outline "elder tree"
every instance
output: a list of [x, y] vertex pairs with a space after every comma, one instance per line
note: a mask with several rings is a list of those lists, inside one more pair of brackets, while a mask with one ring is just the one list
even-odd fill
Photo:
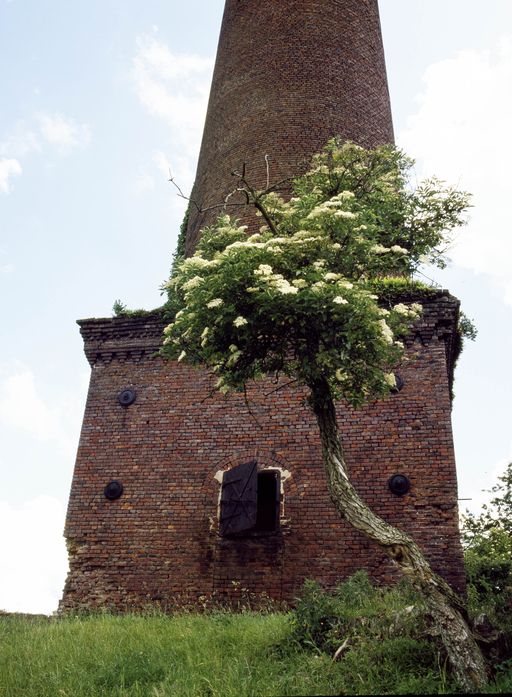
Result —
[[425, 288], [413, 279], [415, 271], [425, 261], [443, 267], [452, 232], [463, 223], [470, 197], [433, 178], [413, 187], [409, 181], [413, 162], [392, 145], [369, 150], [334, 139], [313, 159], [310, 170], [293, 182], [293, 195], [287, 201], [270, 188], [257, 192], [242, 171], [238, 176], [238, 189], [261, 218], [261, 229], [253, 235], [227, 215], [222, 215], [215, 225], [204, 229], [194, 255], [180, 262], [166, 286], [179, 310], [165, 330], [163, 355], [207, 366], [217, 375], [216, 387], [222, 392], [245, 389], [247, 383], [269, 374], [280, 374], [307, 387], [309, 403], [317, 419], [330, 496], [341, 517], [379, 545], [423, 595], [443, 639], [456, 676], [464, 690], [473, 691], [487, 683], [483, 658], [466, 622], [462, 602], [444, 580], [434, 574], [419, 547], [408, 535], [385, 522], [364, 503], [349, 480], [334, 403], [340, 398], [355, 406], [385, 395], [395, 386], [394, 370], [404, 358], [403, 337], [422, 313], [420, 302], [390, 303], [383, 300], [390, 289], [421, 295]]

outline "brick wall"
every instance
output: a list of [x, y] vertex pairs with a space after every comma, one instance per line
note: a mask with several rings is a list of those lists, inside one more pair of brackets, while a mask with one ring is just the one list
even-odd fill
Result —
[[[393, 131], [377, 0], [227, 0], [222, 25], [207, 115], [192, 199], [203, 209], [221, 203], [237, 182], [230, 173], [247, 163], [247, 176], [256, 188], [264, 188], [266, 181], [265, 154], [270, 157], [270, 182], [274, 183], [304, 170], [313, 154], [321, 150], [329, 139], [336, 135], [369, 147], [393, 141]], [[197, 242], [200, 229], [214, 220], [221, 210], [199, 213], [192, 204], [185, 248], [189, 254]], [[253, 229], [258, 224], [245, 208], [230, 208], [228, 212], [239, 217]]]
[[[70, 554], [70, 570], [61, 607], [68, 610], [83, 605], [134, 609], [157, 603], [167, 607], [209, 596], [233, 600], [247, 592], [292, 602], [305, 578], [313, 577], [328, 586], [363, 567], [379, 580], [390, 581], [396, 573], [381, 551], [339, 518], [328, 496], [316, 424], [299, 388], [276, 391], [272, 381], [257, 384], [249, 393], [251, 416], [241, 396], [212, 394], [213, 378], [204, 370], [165, 361], [154, 355], [160, 343], [163, 320], [157, 316], [80, 321], [92, 373], [68, 511], [66, 533]], [[451, 428], [450, 377], [452, 372], [457, 301], [444, 291], [425, 305], [424, 316], [407, 342], [410, 359], [399, 372], [406, 382], [402, 392], [356, 410], [339, 405], [339, 418], [346, 455], [355, 486], [367, 503], [388, 521], [408, 531], [419, 543], [436, 569], [457, 589], [465, 588], [457, 519], [457, 487]], [[266, 536], [228, 539], [218, 536], [219, 473], [256, 456], [261, 467], [278, 468], [283, 474], [280, 531]], [[409, 495], [399, 498], [389, 491], [387, 481], [395, 473], [407, 474], [413, 484]], [[110, 480], [120, 480], [125, 491], [119, 500], [107, 501], [102, 490]], [[137, 399], [129, 408], [119, 405], [118, 393], [129, 386], [136, 390]]]

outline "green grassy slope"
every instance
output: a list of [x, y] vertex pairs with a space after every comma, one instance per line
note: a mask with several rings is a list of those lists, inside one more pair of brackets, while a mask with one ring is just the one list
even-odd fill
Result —
[[[266, 613], [213, 611], [201, 614], [185, 613], [173, 616], [155, 614], [114, 616], [109, 614], [56, 618], [0, 615], [0, 697], [95, 697], [99, 696], [180, 697], [260, 697], [305, 695], [408, 694], [443, 694], [456, 692], [457, 686], [449, 680], [441, 645], [422, 616], [421, 602], [403, 583], [392, 589], [375, 588], [364, 574], [360, 573], [341, 584], [333, 594], [326, 595], [316, 584], [309, 581], [295, 611]], [[512, 661], [506, 661], [499, 666], [489, 692], [512, 691]], [[333, 654], [341, 644], [344, 648], [338, 661], [333, 661]]]

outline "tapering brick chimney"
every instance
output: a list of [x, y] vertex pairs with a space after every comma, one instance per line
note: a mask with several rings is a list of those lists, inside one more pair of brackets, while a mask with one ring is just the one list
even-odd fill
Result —
[[[265, 154], [269, 157], [271, 183], [301, 172], [308, 163], [312, 155], [321, 149], [331, 137], [338, 135], [368, 147], [393, 141], [392, 121], [377, 0], [227, 0], [222, 25], [208, 109], [192, 199], [196, 203], [191, 206], [186, 242], [186, 253], [191, 253], [197, 242], [201, 228], [213, 221], [221, 210], [197, 211], [221, 203], [237, 183], [230, 173], [246, 164], [248, 179], [257, 187], [264, 187], [266, 180]], [[231, 213], [250, 223], [251, 209], [230, 208]]]

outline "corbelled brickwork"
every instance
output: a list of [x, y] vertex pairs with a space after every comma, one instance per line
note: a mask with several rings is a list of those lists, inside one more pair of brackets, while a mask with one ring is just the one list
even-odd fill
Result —
[[[249, 395], [252, 416], [240, 396], [222, 397], [212, 391], [214, 380], [206, 371], [164, 361], [154, 354], [160, 343], [163, 320], [158, 316], [80, 321], [92, 375], [71, 494], [66, 531], [71, 567], [61, 609], [109, 605], [118, 609], [138, 608], [157, 603], [165, 608], [211, 596], [222, 599], [262, 593], [291, 603], [305, 578], [313, 577], [329, 586], [357, 569], [366, 568], [376, 578], [389, 581], [395, 572], [380, 550], [339, 518], [328, 496], [316, 424], [300, 390], [288, 388], [277, 391], [272, 381], [254, 386]], [[424, 316], [407, 341], [409, 359], [399, 372], [406, 384], [400, 393], [357, 410], [339, 406], [339, 417], [346, 455], [357, 490], [372, 508], [387, 520], [414, 535], [437, 571], [459, 590], [464, 586], [457, 520], [457, 490], [450, 418], [450, 387], [458, 302], [444, 291], [425, 304]], [[219, 473], [256, 456], [261, 466], [281, 471], [282, 491], [279, 531], [265, 536], [230, 539], [219, 537]], [[409, 476], [412, 486], [409, 494], [400, 498], [389, 492], [388, 480], [396, 472]], [[108, 501], [102, 492], [110, 480], [119, 480], [125, 488], [120, 500]], [[129, 386], [136, 390], [137, 400], [127, 408], [118, 404], [118, 393]]]
[[[227, 0], [223, 20], [210, 98], [192, 200], [186, 243], [187, 254], [191, 252], [197, 242], [199, 231], [222, 211], [218, 208], [204, 212], [197, 211], [221, 203], [237, 184], [231, 173], [247, 164], [247, 177], [256, 188], [264, 188], [266, 184], [265, 154], [269, 156], [271, 185], [305, 169], [314, 153], [319, 152], [330, 138], [337, 135], [367, 147], [393, 142], [393, 131], [377, 0]], [[252, 229], [258, 224], [246, 207], [228, 209]]]

